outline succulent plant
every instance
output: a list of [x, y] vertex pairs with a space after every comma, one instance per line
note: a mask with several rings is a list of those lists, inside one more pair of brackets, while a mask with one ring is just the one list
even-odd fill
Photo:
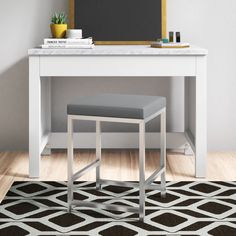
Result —
[[51, 22], [54, 24], [66, 24], [66, 21], [67, 17], [65, 13], [63, 12], [59, 13], [55, 13], [52, 15]]

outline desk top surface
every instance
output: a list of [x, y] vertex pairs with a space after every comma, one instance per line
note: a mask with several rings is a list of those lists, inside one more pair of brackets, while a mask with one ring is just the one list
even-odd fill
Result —
[[175, 49], [177, 48], [166, 49], [152, 48], [148, 45], [123, 45], [121, 46], [117, 45], [115, 46], [111, 45], [107, 46], [103, 45], [105, 46], [95, 46], [94, 49], [51, 49], [33, 48], [28, 50], [28, 55], [31, 56], [36, 56], [67, 55], [89, 55], [126, 55], [131, 55], [129, 56], [136, 55], [172, 55], [192, 55], [190, 56], [196, 55], [201, 56], [207, 55], [208, 51], [205, 49], [199, 47], [193, 46], [189, 48], [183, 48]]

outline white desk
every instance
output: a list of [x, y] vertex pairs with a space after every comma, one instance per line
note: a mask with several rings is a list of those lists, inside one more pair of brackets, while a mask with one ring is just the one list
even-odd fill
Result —
[[[179, 146], [178, 141], [188, 142], [191, 146], [195, 154], [196, 164], [196, 177], [205, 177], [206, 173], [207, 155], [207, 63], [207, 50], [195, 47], [184, 49], [156, 49], [145, 46], [97, 46], [91, 50], [71, 49], [43, 49], [35, 48], [29, 50], [29, 155], [30, 159], [29, 174], [32, 177], [39, 177], [40, 173], [40, 165], [41, 155], [45, 147], [50, 150], [52, 148], [66, 147], [66, 140], [56, 140], [60, 137], [55, 134], [51, 133], [51, 102], [50, 98], [51, 88], [51, 82], [50, 77], [68, 76], [73, 77], [122, 77], [120, 76], [136, 78], [139, 77], [156, 77], [185, 76], [185, 130], [180, 134], [167, 133], [167, 148], [175, 148]], [[149, 134], [149, 141], [155, 144], [157, 136]], [[105, 142], [105, 147], [112, 147], [112, 145]], [[135, 139], [136, 134], [130, 134]], [[91, 138], [87, 138], [88, 143]]]

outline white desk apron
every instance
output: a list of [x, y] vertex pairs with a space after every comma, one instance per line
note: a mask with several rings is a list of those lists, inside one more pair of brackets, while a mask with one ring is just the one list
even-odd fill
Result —
[[[176, 134], [167, 133], [167, 148], [175, 148], [179, 140], [184, 140], [190, 144], [195, 154], [195, 163], [196, 177], [206, 177], [207, 151], [207, 50], [198, 47], [194, 47], [183, 49], [157, 49], [146, 46], [97, 46], [93, 49], [41, 49], [39, 48], [29, 49], [29, 151], [29, 156], [30, 160], [29, 169], [29, 173], [30, 177], [40, 177], [40, 167], [41, 155], [44, 149], [59, 148], [61, 142], [55, 143], [55, 136], [51, 131], [51, 82], [50, 77], [68, 76], [73, 77], [131, 77], [135, 79], [137, 77], [158, 77], [185, 76], [185, 120], [184, 118], [185, 130], [181, 133]], [[152, 136], [150, 132], [150, 138], [154, 148], [157, 136]], [[66, 148], [66, 141], [65, 141], [62, 146]]]

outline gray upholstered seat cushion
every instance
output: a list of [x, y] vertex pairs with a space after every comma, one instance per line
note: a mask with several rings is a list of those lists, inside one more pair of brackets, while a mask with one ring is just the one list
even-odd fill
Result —
[[112, 94], [98, 94], [100, 95], [93, 96], [81, 97], [77, 102], [73, 104], [69, 104], [67, 107], [67, 114], [74, 115], [95, 116], [110, 117], [123, 118], [144, 119], [157, 112], [166, 106], [166, 97], [152, 96], [134, 95]]

